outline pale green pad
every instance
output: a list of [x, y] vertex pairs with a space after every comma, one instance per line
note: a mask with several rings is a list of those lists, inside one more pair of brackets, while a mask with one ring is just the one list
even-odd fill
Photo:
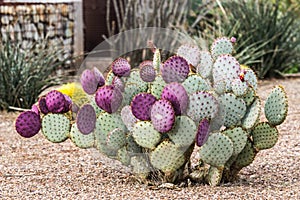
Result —
[[106, 145], [110, 148], [114, 150], [118, 150], [122, 148], [122, 147], [126, 145], [126, 136], [125, 132], [121, 129], [119, 128], [117, 128], [108, 133], [106, 141]]
[[155, 51], [155, 52], [153, 56], [153, 65], [157, 72], [161, 71], [160, 70], [161, 62], [161, 55], [159, 50], [158, 47]]
[[70, 134], [70, 138], [75, 145], [80, 148], [90, 148], [94, 146], [95, 141], [95, 137], [94, 132], [91, 133], [86, 135], [81, 133], [78, 129], [76, 123], [74, 123], [71, 128]]
[[208, 173], [205, 178], [207, 182], [210, 186], [218, 186], [220, 183], [222, 179], [223, 172], [223, 168], [219, 168], [211, 166], [210, 167], [208, 171]]
[[172, 130], [167, 133], [169, 137], [176, 146], [180, 147], [184, 147], [189, 146], [194, 142], [196, 135], [197, 129], [196, 125], [193, 120], [186, 116], [180, 116], [176, 117], [175, 125]]
[[122, 147], [122, 148], [118, 150], [117, 154], [117, 158], [123, 165], [128, 166], [130, 163], [131, 158], [130, 157], [129, 152], [128, 152], [126, 147]]
[[260, 150], [267, 149], [268, 149], [274, 146], [278, 140], [278, 129], [277, 131], [276, 127], [272, 127], [269, 123], [265, 122], [262, 122], [257, 125], [256, 125], [251, 133], [252, 135], [254, 146], [255, 147]]
[[287, 115], [288, 109], [288, 103], [286, 94], [282, 86], [275, 86], [269, 95], [266, 101], [265, 106], [265, 115], [270, 124], [274, 126], [279, 125], [284, 121]]
[[209, 51], [201, 51], [200, 54], [200, 61], [198, 65], [197, 64], [196, 72], [204, 78], [209, 78], [211, 76], [213, 64], [213, 60]]
[[248, 139], [247, 142], [244, 148], [237, 157], [235, 163], [233, 164], [236, 168], [240, 169], [249, 165], [252, 163], [256, 155], [255, 150], [252, 145], [250, 141]]
[[150, 171], [147, 161], [141, 156], [133, 156], [132, 158], [131, 156], [131, 160], [130, 163], [133, 169], [133, 173], [138, 175], [142, 178], [146, 178], [149, 175]]
[[184, 58], [188, 61], [188, 64], [190, 64], [195, 67], [196, 67], [200, 60], [200, 51], [198, 47], [197, 46], [193, 46], [188, 44], [184, 44], [179, 47], [177, 51], [177, 55], [178, 55]]
[[111, 85], [115, 76], [113, 72], [111, 71], [113, 70], [110, 70], [107, 75], [106, 77], [105, 84], [107, 85]]
[[187, 78], [182, 84], [188, 94], [189, 95], [195, 93], [199, 91], [207, 91], [211, 89], [211, 87], [207, 80], [206, 80], [200, 76], [196, 74], [192, 74], [187, 77]]
[[257, 88], [257, 78], [253, 70], [249, 68], [250, 69], [246, 69], [244, 77], [244, 79], [256, 92]]
[[225, 120], [224, 124], [227, 128], [228, 127], [234, 126], [239, 124], [241, 120], [244, 116], [246, 112], [246, 106], [245, 102], [241, 99], [237, 97], [233, 94], [229, 93], [225, 93], [220, 97], [219, 106], [219, 107], [222, 106], [225, 108], [225, 117], [224, 115]]
[[232, 156], [233, 152], [233, 143], [228, 136], [225, 136], [224, 134], [217, 132], [210, 134], [206, 142], [203, 146], [200, 147], [199, 154], [201, 159], [206, 163], [216, 167], [224, 167], [224, 166], [228, 159]]
[[160, 99], [162, 92], [166, 84], [162, 77], [163, 76], [158, 75], [152, 83], [151, 81], [150, 88], [150, 93], [156, 97], [158, 99]]
[[232, 86], [231, 85], [233, 93], [237, 96], [243, 96], [247, 93], [248, 89], [249, 86], [248, 86], [247, 82], [241, 81], [239, 78], [234, 80], [233, 79]]
[[242, 151], [246, 144], [247, 140], [247, 132], [245, 131], [240, 127], [236, 127], [232, 129], [228, 129], [222, 132], [224, 135], [228, 136], [233, 143], [233, 151], [232, 155], [234, 156], [239, 154]]
[[182, 166], [185, 162], [185, 158], [183, 152], [179, 150], [176, 146], [169, 141], [163, 141], [162, 143], [158, 145], [156, 149], [152, 152], [151, 151], [150, 158], [151, 164], [156, 168], [161, 170], [166, 173], [167, 172], [174, 172]]
[[254, 89], [251, 87], [249, 87], [247, 92], [243, 97], [243, 99], [248, 107], [249, 106], [252, 104], [256, 97], [256, 93]]
[[233, 46], [231, 42], [228, 38], [222, 37], [216, 39], [211, 46], [211, 53], [213, 58], [216, 59], [219, 55], [226, 54], [231, 54], [233, 50]]
[[134, 126], [131, 132], [132, 132], [132, 135], [137, 144], [145, 148], [154, 149], [159, 142], [161, 138], [161, 134], [156, 130], [154, 128], [151, 122], [147, 121], [138, 121]]
[[71, 122], [70, 121], [65, 115], [61, 114], [48, 114], [44, 116], [42, 120], [42, 129], [41, 129], [44, 136], [51, 142], [57, 143], [65, 141], [69, 136], [70, 132], [70, 126]]
[[250, 129], [254, 127], [254, 126], [259, 120], [261, 108], [261, 102], [259, 98], [258, 96], [249, 108], [247, 108], [247, 111], [242, 121], [242, 124], [243, 128], [248, 129]]

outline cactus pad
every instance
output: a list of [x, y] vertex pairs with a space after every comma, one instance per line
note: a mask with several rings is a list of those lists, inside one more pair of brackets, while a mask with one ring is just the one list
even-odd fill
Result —
[[248, 89], [248, 85], [247, 82], [243, 81], [239, 78], [238, 79], [234, 79], [232, 83], [232, 89], [233, 93], [237, 96], [243, 96], [247, 93]]
[[112, 81], [112, 85], [117, 89], [121, 91], [119, 92], [124, 92], [125, 86], [125, 85], [120, 77], [116, 76], [115, 76]]
[[57, 143], [65, 141], [69, 136], [70, 128], [70, 121], [65, 115], [61, 114], [48, 114], [44, 116], [42, 120], [42, 132], [47, 139], [52, 142]]
[[154, 128], [150, 121], [140, 121], [136, 123], [131, 132], [132, 132], [132, 135], [137, 144], [145, 148], [154, 149], [159, 142], [161, 138], [161, 134], [156, 130]]
[[252, 69], [248, 68], [246, 69], [245, 69], [243, 73], [244, 73], [244, 80], [256, 91], [257, 89], [258, 84], [257, 86], [257, 84], [258, 80], [257, 82], [257, 77], [255, 73]]
[[156, 75], [156, 71], [153, 65], [153, 62], [151, 61], [145, 61], [141, 63], [139, 67], [140, 67], [140, 76], [143, 81], [148, 82], [153, 82], [155, 79]]
[[100, 87], [97, 91], [95, 97], [95, 101], [98, 106], [102, 109], [109, 113], [113, 113], [117, 111], [120, 106], [122, 102], [123, 97], [121, 92], [113, 86], [111, 85], [105, 85], [107, 86]]
[[33, 111], [26, 111], [22, 113], [17, 117], [15, 124], [16, 131], [23, 137], [28, 138], [32, 137], [38, 133], [41, 127], [41, 123], [40, 116], [36, 113]]
[[201, 51], [200, 54], [200, 61], [198, 65], [197, 64], [196, 72], [204, 78], [209, 78], [211, 76], [213, 64], [213, 60], [211, 55], [210, 52], [206, 51]]
[[187, 147], [191, 145], [194, 141], [196, 134], [196, 126], [193, 120], [186, 116], [180, 116], [176, 117], [176, 119], [175, 124], [172, 130], [167, 133], [172, 142], [178, 147]]
[[53, 113], [62, 113], [64, 111], [65, 107], [65, 101], [66, 101], [64, 96], [61, 92], [54, 90], [53, 90], [48, 93], [47, 92], [46, 99], [46, 104], [49, 111]]
[[186, 59], [188, 63], [195, 67], [196, 67], [200, 60], [200, 51], [198, 47], [197, 46], [187, 45], [189, 44], [184, 44], [179, 47], [177, 51], [177, 55], [178, 55]]
[[122, 58], [119, 58], [117, 59], [113, 62], [111, 66], [112, 70], [112, 71], [114, 74], [115, 75], [121, 77], [125, 76], [129, 76], [131, 68], [130, 64], [129, 63], [126, 59]]
[[241, 120], [244, 116], [246, 112], [246, 105], [244, 101], [242, 99], [238, 98], [233, 94], [229, 93], [225, 93], [220, 97], [220, 101], [219, 102], [221, 107], [222, 105], [225, 109], [226, 116], [223, 116], [225, 119], [224, 125], [227, 127], [235, 126], [235, 125], [239, 124]]
[[250, 129], [259, 121], [260, 114], [261, 108], [261, 102], [259, 98], [257, 97], [253, 103], [252, 103], [250, 107], [247, 108], [247, 111], [243, 119], [242, 120], [242, 124], [243, 128]]
[[156, 71], [158, 72], [160, 71], [161, 63], [161, 55], [159, 49], [156, 49], [153, 56], [153, 65]]
[[123, 122], [129, 131], [131, 131], [135, 124], [138, 120], [132, 113], [131, 107], [128, 105], [126, 106], [124, 106], [121, 111], [121, 117], [123, 121]]
[[216, 167], [223, 167], [227, 161], [232, 155], [233, 151], [233, 144], [229, 137], [224, 135], [224, 134], [217, 132], [210, 134], [205, 144], [200, 147], [199, 154], [201, 159], [206, 163]]
[[288, 109], [287, 97], [283, 87], [279, 86], [276, 87], [275, 86], [269, 95], [265, 103], [265, 115], [270, 124], [274, 126], [279, 125], [284, 121], [287, 115]]
[[99, 87], [103, 87], [101, 86], [105, 85], [105, 79], [102, 73], [95, 67], [94, 66], [93, 71], [95, 76], [96, 82], [97, 80], [97, 86]]
[[96, 117], [96, 113], [92, 105], [88, 104], [86, 104], [82, 106], [78, 112], [76, 120], [77, 127], [80, 132], [85, 135], [90, 133], [95, 130]]
[[249, 87], [247, 92], [244, 96], [243, 99], [248, 107], [249, 106], [252, 104], [256, 97], [256, 93], [254, 89], [251, 87]]
[[31, 111], [32, 111], [36, 113], [38, 115], [40, 115], [40, 112], [38, 106], [34, 104], [33, 106], [32, 104]]
[[133, 172], [133, 173], [137, 175], [142, 179], [146, 179], [150, 172], [150, 170], [147, 162], [143, 156], [134, 156], [132, 157], [131, 158], [130, 165], [132, 166]]
[[153, 105], [151, 111], [151, 120], [155, 129], [160, 132], [164, 133], [169, 131], [172, 128], [175, 121], [175, 112], [172, 106], [172, 105], [169, 101], [163, 99], [156, 101]]
[[199, 122], [197, 133], [196, 136], [196, 144], [200, 147], [206, 142], [209, 135], [210, 129], [210, 125], [209, 121], [205, 118], [203, 119]]
[[82, 134], [77, 127], [76, 123], [75, 125], [74, 123], [71, 128], [70, 134], [70, 138], [75, 145], [80, 148], [90, 148], [94, 146], [95, 138], [94, 133], [93, 133], [86, 135]]
[[164, 87], [165, 87], [166, 84], [162, 77], [159, 74], [151, 84], [150, 87], [150, 93], [156, 97], [158, 99], [160, 98]]
[[183, 152], [178, 149], [175, 145], [168, 141], [164, 141], [160, 144], [159, 144], [155, 150], [151, 152], [150, 157], [150, 161], [152, 165], [156, 168], [161, 170], [166, 173], [167, 172], [174, 172], [180, 168], [184, 163], [185, 162], [185, 158]]
[[218, 111], [218, 103], [214, 96], [211, 94], [207, 92], [199, 92], [195, 93], [190, 96], [190, 100], [187, 111], [187, 115], [193, 119], [197, 124], [201, 119], [206, 118], [210, 119], [214, 118], [214, 117]]
[[223, 171], [223, 169], [221, 168], [219, 168], [212, 166], [211, 165], [208, 171], [208, 173], [205, 178], [206, 182], [211, 186], [218, 186], [220, 183], [222, 179]]
[[122, 148], [118, 150], [117, 154], [117, 158], [122, 164], [126, 166], [130, 165], [130, 161], [131, 159], [126, 147], [122, 147]]
[[173, 82], [174, 83], [170, 83], [164, 87], [163, 92], [162, 90], [161, 98], [166, 100], [170, 101], [174, 109], [176, 115], [180, 115], [186, 112], [186, 111], [188, 104], [188, 95], [184, 87], [179, 83]]
[[189, 66], [187, 61], [183, 58], [179, 56], [173, 56], [166, 60], [161, 68], [161, 73], [163, 78], [166, 83], [177, 82], [183, 82], [187, 77], [189, 73]]
[[39, 110], [44, 114], [50, 113], [49, 112], [49, 111], [46, 104], [46, 97], [40, 97], [38, 103]]
[[262, 123], [257, 124], [254, 128], [251, 133], [253, 139], [254, 147], [260, 150], [267, 149], [268, 149], [274, 146], [278, 140], [278, 129], [277, 131], [276, 127], [272, 127], [270, 124], [266, 122], [262, 122]]
[[80, 79], [81, 84], [83, 89], [87, 94], [91, 95], [95, 93], [98, 87], [98, 82], [96, 77], [94, 71], [93, 71], [89, 69], [85, 69], [82, 73]]
[[211, 53], [213, 58], [215, 59], [219, 56], [223, 54], [231, 54], [233, 50], [233, 46], [231, 41], [227, 38], [223, 37], [216, 39], [211, 46]]
[[152, 105], [155, 103], [156, 99], [152, 94], [146, 93], [140, 93], [134, 97], [131, 103], [131, 107], [132, 113], [137, 119], [142, 120], [150, 120], [150, 113]]
[[239, 169], [240, 169], [249, 165], [252, 163], [256, 155], [256, 152], [251, 143], [248, 139], [244, 148], [238, 155], [233, 165], [235, 167]]
[[232, 155], [234, 156], [239, 154], [244, 148], [246, 144], [247, 140], [247, 132], [245, 131], [240, 127], [236, 127], [232, 129], [228, 129], [222, 132], [224, 135], [228, 136], [233, 143], [233, 151]]
[[108, 133], [106, 140], [106, 145], [110, 148], [116, 151], [120, 149], [126, 145], [126, 136], [125, 132], [121, 129], [120, 128], [116, 128]]
[[207, 80], [204, 79], [200, 76], [196, 74], [191, 74], [193, 75], [189, 75], [187, 79], [182, 83], [183, 88], [184, 87], [186, 91], [189, 95], [200, 91], [207, 91], [211, 89], [211, 87]]

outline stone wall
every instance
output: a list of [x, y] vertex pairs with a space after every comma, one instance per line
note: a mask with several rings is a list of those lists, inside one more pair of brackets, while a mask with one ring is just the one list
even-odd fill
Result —
[[2, 40], [12, 39], [22, 42], [22, 47], [25, 48], [37, 41], [41, 39], [45, 40], [50, 48], [54, 48], [58, 47], [64, 49], [64, 54], [58, 59], [64, 59], [62, 58], [73, 56], [74, 52], [74, 32], [75, 8], [73, 3], [5, 3], [0, 4], [0, 10], [1, 22], [0, 20], [1, 36], [0, 34]]

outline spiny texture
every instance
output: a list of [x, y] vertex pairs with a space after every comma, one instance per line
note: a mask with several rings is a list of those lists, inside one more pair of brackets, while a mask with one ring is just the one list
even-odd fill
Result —
[[155, 79], [156, 75], [156, 71], [153, 65], [153, 62], [151, 61], [145, 61], [141, 63], [139, 67], [140, 67], [140, 76], [143, 81], [148, 82], [153, 82]]
[[131, 107], [132, 113], [137, 119], [142, 120], [150, 120], [150, 113], [152, 105], [156, 102], [156, 98], [151, 94], [147, 93], [140, 93], [134, 97], [131, 103]]
[[181, 83], [182, 82], [186, 79], [189, 73], [189, 66], [187, 61], [183, 58], [179, 56], [173, 56], [164, 62], [163, 66], [161, 68], [162, 77], [166, 83], [177, 82]]
[[129, 63], [126, 59], [122, 58], [119, 58], [117, 59], [113, 62], [111, 66], [112, 70], [112, 71], [114, 74], [115, 75], [121, 77], [125, 76], [129, 76], [131, 68], [130, 64]]
[[123, 97], [120, 91], [113, 86], [111, 85], [105, 85], [107, 86], [100, 87], [97, 91], [95, 96], [95, 100], [98, 106], [102, 109], [109, 113], [113, 113], [117, 111], [120, 106], [122, 102]]
[[77, 120], [76, 122], [78, 130], [83, 134], [89, 134], [95, 129], [96, 117], [96, 113], [92, 105], [88, 104], [84, 104], [80, 109], [77, 115]]
[[48, 93], [47, 92], [46, 99], [46, 105], [49, 112], [56, 113], [62, 113], [64, 111], [65, 107], [65, 100], [66, 102], [64, 95], [62, 93], [55, 90], [53, 90]]
[[16, 130], [22, 137], [29, 138], [37, 134], [39, 131], [41, 127], [41, 123], [40, 116], [36, 113], [33, 111], [28, 111], [21, 113], [17, 118], [15, 124]]

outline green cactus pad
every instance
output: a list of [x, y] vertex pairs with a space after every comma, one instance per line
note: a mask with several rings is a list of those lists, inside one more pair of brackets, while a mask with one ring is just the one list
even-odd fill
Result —
[[245, 131], [240, 127], [236, 127], [232, 129], [228, 129], [222, 132], [225, 135], [229, 137], [233, 144], [233, 151], [232, 155], [234, 156], [239, 154], [242, 151], [246, 144], [247, 140], [247, 132]]
[[94, 109], [96, 113], [97, 118], [100, 114], [100, 113], [104, 112], [96, 103], [95, 98], [90, 98], [90, 104]]
[[222, 179], [223, 169], [221, 168], [219, 168], [211, 166], [210, 167], [208, 171], [208, 173], [205, 178], [206, 182], [211, 186], [218, 186], [220, 183]]
[[223, 116], [225, 119], [224, 125], [227, 127], [229, 127], [234, 126], [239, 124], [241, 120], [244, 116], [246, 112], [246, 105], [243, 99], [237, 97], [233, 94], [229, 93], [226, 93], [221, 96], [220, 97], [219, 106], [224, 106], [225, 110], [225, 116]]
[[205, 118], [210, 119], [214, 118], [214, 117], [218, 111], [218, 103], [215, 97], [211, 94], [207, 92], [198, 92], [191, 95], [190, 96], [189, 100], [190, 100], [187, 111], [187, 115], [191, 118], [197, 123], [202, 119]]
[[122, 147], [122, 148], [118, 150], [117, 154], [117, 158], [122, 164], [126, 166], [130, 165], [130, 162], [131, 158], [129, 154], [129, 152], [128, 152], [126, 147]]
[[261, 102], [258, 96], [251, 105], [251, 106], [247, 108], [247, 111], [243, 119], [242, 120], [242, 127], [246, 129], [251, 129], [259, 120], [261, 108]]
[[188, 77], [182, 84], [186, 91], [189, 95], [200, 91], [207, 91], [211, 89], [211, 87], [207, 80], [206, 80], [199, 75], [195, 74], [192, 74], [188, 76]]
[[143, 156], [135, 156], [131, 157], [130, 165], [131, 165], [133, 169], [133, 173], [139, 176], [140, 178], [145, 179], [146, 179], [150, 172], [150, 170], [147, 162]]
[[115, 76], [113, 72], [112, 71], [111, 69], [107, 74], [106, 79], [105, 81], [106, 85], [111, 85]]
[[159, 144], [155, 150], [151, 152], [150, 157], [150, 161], [152, 165], [156, 168], [161, 170], [166, 173], [169, 172], [174, 172], [180, 168], [185, 162], [185, 158], [183, 152], [179, 150], [176, 146], [169, 141], [164, 141], [160, 144]]
[[256, 93], [254, 89], [251, 87], [249, 87], [247, 93], [242, 97], [248, 107], [249, 106], [252, 104], [256, 97]]
[[178, 55], [184, 58], [188, 61], [188, 64], [190, 64], [195, 67], [196, 67], [200, 60], [200, 51], [198, 47], [197, 46], [193, 46], [188, 44], [184, 44], [179, 47], [177, 51], [177, 55]]
[[211, 76], [213, 64], [213, 60], [211, 55], [209, 51], [201, 51], [200, 54], [200, 61], [198, 65], [197, 64], [196, 72], [204, 78], [209, 78]]
[[135, 124], [138, 120], [132, 113], [131, 106], [127, 105], [128, 106], [124, 106], [121, 111], [121, 117], [123, 121], [123, 122], [129, 131], [131, 131]]
[[274, 126], [279, 125], [284, 121], [287, 115], [288, 109], [288, 102], [286, 94], [282, 86], [275, 86], [269, 95], [265, 103], [265, 115], [270, 124]]
[[154, 149], [155, 147], [159, 142], [161, 138], [161, 134], [156, 130], [154, 128], [151, 122], [147, 121], [138, 121], [134, 126], [132, 130], [132, 135], [138, 145], [145, 148]]
[[232, 167], [235, 168], [240, 169], [249, 165], [252, 163], [256, 155], [255, 149], [253, 147], [250, 141], [248, 139], [244, 148], [239, 154], [236, 159]]
[[90, 148], [94, 146], [95, 138], [94, 134], [93, 132], [87, 135], [81, 133], [78, 129], [76, 124], [73, 124], [71, 128], [70, 134], [70, 138], [71, 140], [77, 147], [82, 148]]
[[248, 86], [247, 82], [240, 80], [240, 78], [236, 79], [234, 79], [231, 86], [232, 88], [233, 93], [237, 96], [243, 96], [247, 93], [248, 89], [249, 86]]
[[213, 87], [215, 92], [220, 95], [225, 93], [226, 91], [226, 86], [227, 84], [225, 80], [221, 80], [219, 81], [214, 83]]
[[134, 156], [134, 155], [142, 153], [142, 149], [135, 141], [132, 135], [127, 135], [127, 150], [130, 156]]
[[252, 69], [248, 68], [244, 71], [244, 79], [256, 92], [258, 84], [257, 85], [258, 80], [257, 82], [257, 77], [255, 73]]
[[228, 91], [230, 89], [231, 81], [235, 79], [239, 78], [239, 77], [241, 70], [240, 66], [237, 60], [233, 57], [229, 55], [220, 55], [216, 60], [213, 66], [213, 79], [214, 83], [216, 83], [220, 81], [226, 81], [226, 87]]
[[[225, 106], [219, 106], [218, 109], [218, 111], [216, 115], [213, 119], [210, 120], [210, 131], [219, 131], [223, 126], [225, 122], [225, 117], [223, 116], [226, 116], [226, 111]], [[219, 102], [219, 97], [218, 100]]]
[[153, 56], [153, 65], [157, 72], [158, 72], [160, 71], [160, 67], [162, 63], [161, 62], [161, 55], [159, 49], [156, 49]]
[[180, 116], [176, 117], [175, 125], [172, 130], [167, 133], [169, 137], [174, 144], [179, 147], [184, 147], [188, 146], [192, 144], [195, 138], [197, 130], [197, 128], [193, 120], [186, 116]]
[[65, 141], [69, 136], [70, 132], [70, 121], [65, 115], [61, 114], [48, 114], [44, 116], [42, 120], [42, 129], [41, 129], [44, 136], [51, 142], [57, 143]]
[[223, 167], [227, 161], [232, 155], [233, 151], [233, 143], [228, 136], [226, 136], [223, 134], [219, 132], [215, 132], [215, 133], [210, 134], [206, 142], [203, 146], [200, 147], [199, 154], [201, 159], [206, 163], [216, 167]]
[[157, 75], [155, 79], [150, 85], [150, 93], [158, 99], [160, 98], [164, 87], [166, 86], [166, 84], [162, 77], [163, 76], [158, 75], [158, 77]]
[[267, 149], [268, 149], [274, 146], [278, 140], [278, 129], [277, 131], [276, 127], [272, 127], [269, 123], [265, 122], [262, 122], [256, 125], [251, 133], [253, 139], [254, 147], [260, 150]]
[[227, 38], [225, 37], [221, 37], [216, 39], [211, 46], [211, 52], [213, 59], [215, 59], [219, 56], [223, 54], [231, 54], [233, 50], [233, 46], [231, 41]]
[[118, 150], [122, 148], [122, 147], [126, 145], [126, 136], [125, 132], [121, 129], [120, 128], [116, 128], [108, 133], [106, 140], [106, 145], [110, 148], [117, 151]]

